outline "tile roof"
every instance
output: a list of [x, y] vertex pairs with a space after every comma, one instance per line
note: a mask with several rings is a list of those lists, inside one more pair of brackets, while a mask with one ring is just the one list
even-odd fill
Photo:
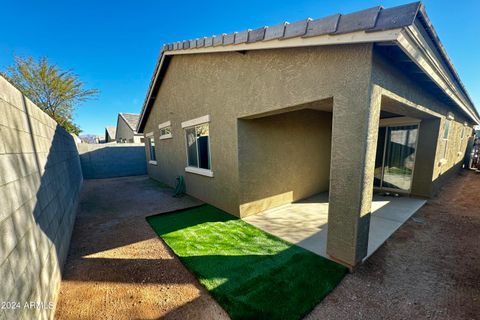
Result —
[[130, 128], [135, 132], [140, 118], [140, 114], [124, 113], [119, 113], [119, 114], [125, 121]]
[[[280, 41], [294, 38], [307, 40], [309, 38], [321, 36], [333, 36], [359, 32], [366, 34], [391, 30], [405, 29], [419, 22], [423, 25], [434, 46], [440, 53], [442, 59], [458, 84], [458, 88], [467, 99], [467, 108], [474, 113], [475, 122], [480, 117], [460, 78], [446, 52], [421, 2], [416, 2], [389, 8], [379, 6], [347, 14], [336, 14], [316, 19], [306, 19], [292, 23], [285, 22], [271, 27], [263, 27], [225, 34], [211, 36], [171, 43], [163, 45], [145, 99], [137, 128], [137, 132], [142, 132], [151, 107], [151, 102], [156, 98], [152, 93], [158, 85], [157, 80], [160, 82], [165, 73], [169, 63], [169, 59], [162, 59], [168, 56], [175, 55], [177, 50], [183, 53], [199, 53], [219, 48], [226, 47], [225, 50], [234, 50], [236, 44], [244, 50], [249, 50], [249, 45], [253, 43], [266, 43], [262, 47], [268, 47], [268, 42], [273, 40]], [[281, 47], [279, 43], [276, 48]], [[373, 42], [377, 40], [367, 40]]]
[[244, 31], [206, 37], [167, 44], [162, 47], [163, 52], [170, 51], [210, 47], [223, 46], [235, 44], [248, 43], [278, 39], [287, 39], [297, 37], [310, 37], [328, 34], [335, 35], [359, 31], [373, 32], [394, 29], [412, 25], [421, 5], [420, 1], [408, 4], [386, 9], [380, 6], [348, 14], [337, 14], [317, 19], [307, 19], [291, 23], [286, 22], [270, 27], [266, 26], [255, 29], [249, 29]]
[[110, 139], [115, 139], [116, 131], [116, 127], [106, 127], [106, 132], [107, 132]]

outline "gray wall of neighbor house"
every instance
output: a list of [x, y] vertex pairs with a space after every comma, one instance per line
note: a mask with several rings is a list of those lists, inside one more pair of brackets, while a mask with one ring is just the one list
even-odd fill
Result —
[[24, 308], [24, 303], [30, 301], [45, 302], [47, 307], [49, 302], [55, 303], [60, 284], [62, 268], [67, 255], [82, 182], [82, 175], [80, 163], [74, 140], [67, 132], [4, 79], [0, 76], [0, 280], [0, 301], [15, 301], [21, 303], [21, 308], [14, 310], [0, 310], [0, 319], [29, 319], [52, 318], [54, 309]]
[[144, 148], [144, 144], [123, 143], [121, 144], [78, 144], [78, 150], [80, 158], [84, 179], [97, 179], [139, 175], [147, 174], [146, 161]]

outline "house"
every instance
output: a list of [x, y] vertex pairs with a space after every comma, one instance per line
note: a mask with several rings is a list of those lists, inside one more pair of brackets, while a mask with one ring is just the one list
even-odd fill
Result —
[[353, 13], [306, 20], [163, 45], [143, 107], [137, 131], [145, 135], [149, 176], [174, 186], [176, 176], [184, 175], [187, 193], [240, 217], [245, 217], [325, 191], [329, 192], [327, 252], [332, 258], [349, 266], [355, 266], [366, 256], [373, 192], [388, 190], [413, 197], [431, 197], [447, 179], [456, 173], [461, 166], [468, 139], [472, 134], [472, 127], [479, 122], [479, 116], [421, 3], [413, 3], [391, 8], [376, 7]]
[[116, 130], [115, 140], [119, 143], [143, 143], [144, 138], [142, 134], [137, 133], [136, 129], [138, 124], [140, 115], [139, 114], [125, 113], [119, 113], [118, 116]]
[[100, 143], [109, 143], [114, 142], [116, 141], [115, 136], [116, 138], [116, 127], [106, 127], [105, 130], [105, 137], [103, 142]]

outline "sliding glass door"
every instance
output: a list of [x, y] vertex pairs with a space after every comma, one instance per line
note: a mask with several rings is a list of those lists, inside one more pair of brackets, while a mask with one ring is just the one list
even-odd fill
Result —
[[418, 125], [387, 126], [379, 128], [379, 132], [376, 157], [375, 161], [374, 186], [380, 188], [409, 192], [411, 188], [415, 159], [418, 131]]

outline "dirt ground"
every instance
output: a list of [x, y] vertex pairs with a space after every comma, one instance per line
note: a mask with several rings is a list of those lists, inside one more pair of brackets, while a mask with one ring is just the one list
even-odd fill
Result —
[[[146, 177], [123, 178], [85, 181], [68, 259], [65, 267], [55, 319], [228, 319], [227, 315], [154, 233], [144, 219], [148, 215], [198, 204], [196, 200], [189, 197], [179, 199], [171, 197], [171, 191], [161, 188]], [[306, 319], [478, 319], [480, 314], [480, 174], [465, 172], [445, 186], [438, 197], [430, 201], [390, 238], [386, 243], [352, 274], [347, 275], [338, 287], [308, 315]]]
[[83, 185], [79, 212], [77, 216], [56, 309], [55, 319], [155, 319], [159, 318], [172, 319], [220, 319], [229, 317], [223, 310], [198, 283], [194, 277], [159, 239], [144, 218], [155, 213], [175, 210], [201, 203], [191, 197], [173, 198], [171, 190], [162, 188], [156, 183], [144, 176], [135, 177], [95, 180], [86, 180]]
[[336, 289], [314, 309], [306, 319], [456, 319], [480, 319], [480, 174], [465, 171], [445, 185], [438, 196], [431, 200], [410, 219], [376, 252], [352, 274], [348, 275]]

